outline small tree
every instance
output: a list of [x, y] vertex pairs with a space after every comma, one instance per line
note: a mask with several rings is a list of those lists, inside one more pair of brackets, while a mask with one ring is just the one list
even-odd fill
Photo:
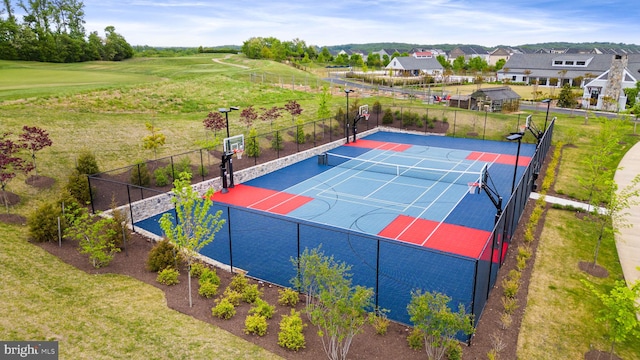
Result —
[[626, 210], [639, 202], [636, 199], [640, 194], [638, 187], [640, 183], [640, 174], [635, 176], [629, 185], [618, 192], [618, 186], [613, 179], [606, 180], [600, 185], [600, 189], [593, 198], [597, 204], [601, 202], [605, 204], [602, 209], [594, 204], [592, 215], [593, 220], [599, 227], [598, 238], [595, 251], [593, 265], [596, 266], [600, 246], [602, 241], [605, 236], [612, 236], [623, 228], [627, 228], [633, 225], [626, 220]]
[[276, 106], [273, 106], [273, 107], [269, 109], [263, 108], [262, 107], [263, 113], [259, 116], [262, 121], [269, 122], [271, 127], [272, 128], [273, 128], [273, 124], [281, 115], [280, 111], [283, 109]]
[[351, 285], [350, 267], [343, 263], [338, 263], [331, 257], [327, 257], [319, 249], [305, 250], [298, 259], [292, 259], [293, 264], [299, 271], [299, 276], [291, 280], [297, 288], [306, 292], [306, 306], [305, 310], [312, 324], [318, 327], [318, 334], [322, 340], [324, 350], [330, 360], [346, 359], [350, 346], [355, 335], [362, 332], [363, 327], [367, 321], [366, 309], [373, 307], [372, 301], [373, 289]]
[[420, 330], [423, 334], [426, 352], [429, 359], [442, 359], [446, 352], [448, 343], [453, 341], [457, 333], [461, 332], [467, 335], [474, 333], [473, 323], [473, 315], [467, 314], [463, 304], [460, 304], [457, 312], [452, 312], [448, 305], [452, 298], [437, 292], [424, 292], [417, 290], [412, 293], [411, 301], [407, 308], [412, 322], [415, 328]]
[[633, 285], [629, 286], [622, 280], [616, 281], [615, 286], [607, 293], [603, 293], [599, 291], [589, 282], [582, 280], [583, 284], [593, 292], [598, 298], [604, 307], [599, 310], [595, 321], [599, 323], [606, 323], [608, 336], [611, 342], [610, 354], [614, 354], [614, 348], [615, 344], [623, 342], [630, 338], [635, 338], [640, 339], [640, 323], [637, 318], [637, 314], [640, 313], [640, 306], [638, 301], [640, 298], [640, 281], [636, 281]]
[[104, 218], [100, 217], [94, 218], [89, 215], [86, 211], [82, 211], [82, 213], [74, 219], [70, 227], [66, 229], [65, 234], [73, 239], [77, 240], [79, 244], [81, 253], [88, 254], [92, 265], [96, 268], [107, 266], [113, 258], [116, 252], [121, 251], [112, 240], [117, 235], [113, 229], [113, 218]]
[[261, 151], [259, 143], [257, 136], [257, 131], [254, 127], [249, 130], [249, 135], [246, 141], [245, 142], [245, 151], [248, 157], [259, 157], [261, 152]]
[[284, 108], [292, 117], [292, 123], [296, 122], [295, 121], [295, 117], [300, 115], [301, 114], [303, 110], [298, 102], [294, 100], [290, 100], [285, 104]]
[[147, 129], [151, 134], [143, 138], [143, 148], [149, 150], [153, 150], [155, 159], [157, 156], [157, 151], [160, 147], [165, 145], [166, 139], [164, 134], [160, 132], [160, 130], [148, 121], [145, 125]]
[[190, 183], [191, 175], [182, 171], [174, 182], [172, 203], [174, 203], [177, 216], [177, 223], [171, 214], [165, 213], [159, 221], [160, 225], [166, 236], [185, 256], [189, 272], [188, 280], [189, 304], [192, 308], [191, 279], [191, 266], [201, 249], [213, 241], [216, 234], [226, 221], [220, 218], [222, 214], [222, 209], [213, 214], [209, 212], [212, 204], [213, 189], [209, 189], [203, 197], [194, 190]]
[[331, 100], [332, 96], [326, 83], [323, 87], [319, 97], [319, 105], [317, 115], [320, 119], [325, 119], [331, 117], [331, 112], [329, 108], [329, 104]]
[[251, 129], [253, 125], [254, 122], [258, 119], [258, 115], [256, 111], [253, 107], [254, 106], [248, 106], [241, 111], [240, 118], [241, 121], [246, 124], [247, 128]]
[[23, 133], [19, 136], [26, 149], [30, 150], [33, 163], [33, 167], [36, 177], [38, 174], [36, 164], [36, 153], [44, 148], [52, 145], [52, 142], [47, 131], [43, 129], [36, 127], [32, 127], [25, 125], [23, 128]]
[[296, 120], [296, 142], [299, 144], [304, 144], [306, 141], [306, 136], [304, 130], [304, 125], [301, 119]]
[[19, 154], [25, 146], [10, 139], [10, 133], [0, 134], [0, 192], [2, 192], [3, 200], [8, 214], [9, 210], [9, 202], [6, 197], [6, 187], [11, 180], [16, 177], [19, 172], [28, 173], [31, 169], [31, 165], [26, 162]]
[[572, 90], [568, 83], [564, 84], [558, 96], [558, 101], [557, 103], [559, 107], [568, 108], [575, 108], [576, 104], [576, 94]]
[[203, 124], [206, 130], [214, 132], [214, 145], [216, 140], [217, 132], [225, 128], [226, 126], [226, 121], [222, 114], [218, 112], [209, 112], [207, 116], [203, 121]]

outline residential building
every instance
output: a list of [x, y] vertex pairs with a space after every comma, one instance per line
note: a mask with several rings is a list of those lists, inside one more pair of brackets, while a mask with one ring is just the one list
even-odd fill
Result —
[[385, 68], [385, 69], [394, 71], [396, 76], [413, 76], [430, 75], [435, 77], [439, 75], [442, 76], [444, 70], [441, 64], [434, 57], [428, 58], [417, 58], [413, 56], [407, 57], [399, 57], [392, 59], [390, 63]]

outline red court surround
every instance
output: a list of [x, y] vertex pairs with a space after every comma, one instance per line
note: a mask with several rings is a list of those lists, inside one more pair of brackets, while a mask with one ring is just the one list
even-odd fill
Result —
[[411, 145], [405, 144], [386, 142], [360, 139], [355, 142], [351, 142], [344, 145], [347, 146], [374, 149], [395, 151], [402, 152], [406, 150], [411, 147]]
[[240, 184], [231, 189], [226, 193], [216, 192], [212, 200], [223, 203], [285, 215], [312, 200], [313, 198], [276, 191], [247, 185]]
[[479, 257], [490, 235], [490, 232], [466, 227], [463, 226], [437, 222], [424, 219], [418, 219], [404, 215], [400, 215], [385, 228], [378, 235], [389, 238], [404, 241], [434, 249], [452, 253], [476, 259]]
[[[472, 152], [465, 158], [468, 160], [476, 160], [486, 162], [496, 163], [501, 164], [511, 165], [515, 164], [516, 159], [516, 155], [511, 155], [491, 153], [483, 152]], [[531, 162], [531, 157], [525, 156], [519, 156], [518, 161], [518, 166], [526, 166]]]

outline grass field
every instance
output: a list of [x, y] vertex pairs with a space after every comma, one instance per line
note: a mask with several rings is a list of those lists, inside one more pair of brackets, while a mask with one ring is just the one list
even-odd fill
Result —
[[[38, 153], [38, 173], [57, 179], [53, 189], [42, 191], [27, 186], [21, 176], [10, 182], [7, 189], [21, 196], [22, 202], [10, 211], [27, 216], [41, 203], [55, 197], [75, 163], [78, 152], [83, 149], [94, 151], [102, 171], [123, 166], [154, 156], [150, 151], [142, 149], [142, 137], [149, 135], [144, 124], [151, 121], [167, 136], [167, 143], [158, 153], [158, 157], [192, 150], [206, 136], [201, 122], [208, 112], [232, 105], [262, 107], [282, 106], [289, 100], [297, 100], [304, 110], [300, 118], [306, 120], [317, 119], [318, 94], [300, 90], [304, 84], [316, 89], [321, 82], [315, 75], [273, 62], [248, 60], [243, 57], [207, 54], [180, 58], [138, 58], [119, 63], [49, 64], [0, 61], [0, 131], [20, 132], [23, 125], [38, 125], [50, 133], [54, 145]], [[116, 276], [90, 276], [69, 267], [27, 242], [25, 227], [0, 225], [0, 272], [3, 276], [0, 313], [0, 339], [58, 339], [66, 343], [61, 348], [66, 358], [108, 358], [105, 348], [113, 348], [116, 358], [155, 358], [155, 347], [176, 352], [175, 358], [196, 357], [209, 351], [229, 354], [225, 358], [269, 358], [269, 354], [214, 328], [168, 310], [159, 291], [130, 279]], [[530, 305], [523, 326], [519, 359], [539, 359], [579, 358], [592, 344], [602, 349], [608, 349], [602, 326], [592, 324], [596, 302], [577, 280], [588, 277], [576, 268], [578, 259], [589, 260], [594, 246], [588, 225], [565, 211], [555, 210], [547, 218], [549, 223], [545, 230], [529, 296]], [[582, 170], [581, 160], [595, 149], [589, 142], [600, 127], [595, 118], [584, 124], [584, 118], [559, 115], [554, 139], [574, 146], [565, 148], [556, 187], [558, 191], [578, 199], [586, 199], [586, 193], [574, 179]], [[612, 273], [609, 278], [597, 282], [602, 290], [610, 286], [621, 273], [612, 242], [608, 241], [598, 262]], [[514, 126], [517, 115], [489, 114], [487, 138], [501, 139]], [[427, 108], [423, 103], [395, 98], [353, 96], [350, 101], [372, 102], [377, 99], [385, 106], [408, 105]], [[617, 348], [626, 359], [640, 358], [639, 344], [623, 344]], [[345, 99], [338, 84], [329, 103], [332, 113], [345, 105]], [[638, 140], [630, 135], [611, 160], [614, 167], [628, 148]], [[231, 133], [246, 131], [237, 121], [237, 111], [230, 114]], [[474, 125], [482, 123], [485, 113], [464, 113]], [[144, 339], [150, 344], [148, 349], [131, 339]], [[123, 312], [120, 302], [131, 302], [131, 308]], [[531, 92], [531, 87], [513, 87], [518, 92]], [[286, 114], [281, 120], [283, 125], [292, 123]], [[282, 86], [286, 82], [296, 84], [295, 89]], [[203, 353], [189, 353], [195, 348], [202, 348]], [[432, 107], [433, 111], [444, 111], [442, 107]], [[571, 316], [563, 316], [569, 307]]]

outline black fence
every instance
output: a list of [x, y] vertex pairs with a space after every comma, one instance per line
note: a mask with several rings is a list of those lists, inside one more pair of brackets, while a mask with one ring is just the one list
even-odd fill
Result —
[[[123, 205], [169, 191], [177, 174], [185, 170], [192, 174], [192, 183], [197, 183], [221, 176], [220, 164], [223, 151], [221, 144], [213, 148], [195, 150], [153, 160], [149, 160], [125, 167], [88, 176], [91, 192], [91, 206], [93, 211], [105, 211], [115, 206]], [[471, 112], [444, 106], [440, 108], [425, 108], [406, 106], [392, 106], [383, 110], [370, 107], [370, 116], [368, 121], [359, 121], [357, 127], [359, 132], [381, 126], [427, 133], [434, 133], [457, 137], [489, 139], [492, 134], [505, 134], [516, 131], [519, 125], [525, 122], [524, 116], [495, 114], [484, 112]], [[346, 128], [344, 119], [329, 118], [268, 131], [252, 137], [245, 134], [245, 151], [241, 158], [233, 157], [232, 170], [236, 171], [284, 157], [341, 139], [346, 138], [348, 132], [352, 135], [353, 127]], [[354, 112], [349, 116], [353, 119]]]
[[[547, 129], [541, 132], [536, 149], [532, 159], [496, 221], [495, 226], [480, 255], [475, 259], [352, 231], [290, 218], [240, 207], [215, 204], [215, 210], [222, 210], [227, 222], [216, 236], [216, 240], [202, 250], [202, 254], [225, 264], [247, 271], [250, 276], [284, 286], [291, 286], [290, 280], [296, 276], [296, 269], [290, 260], [299, 256], [303, 250], [320, 247], [325, 253], [352, 266], [353, 283], [375, 289], [375, 305], [388, 310], [390, 319], [406, 324], [410, 323], [406, 308], [413, 290], [438, 291], [452, 298], [454, 306], [461, 303], [478, 319], [482, 314], [490, 292], [496, 282], [498, 271], [504, 262], [507, 251], [530, 194], [533, 190], [541, 167], [550, 147], [556, 120], [552, 120]], [[137, 227], [159, 234], [158, 215], [135, 223]]]

